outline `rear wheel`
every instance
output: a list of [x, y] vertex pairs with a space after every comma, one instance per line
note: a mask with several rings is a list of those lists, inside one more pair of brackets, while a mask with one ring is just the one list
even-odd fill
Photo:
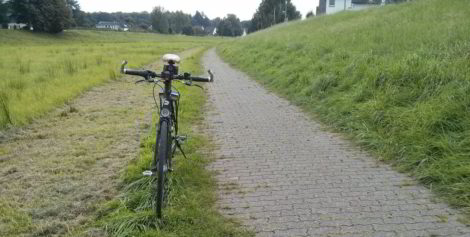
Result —
[[168, 163], [169, 149], [169, 135], [168, 122], [164, 120], [161, 124], [159, 134], [159, 138], [157, 138], [157, 142], [155, 154], [156, 154], [157, 168], [158, 173], [157, 177], [156, 213], [158, 218], [162, 218], [162, 210], [164, 205], [165, 197], [165, 190], [166, 174], [168, 170], [168, 166], [167, 161]]

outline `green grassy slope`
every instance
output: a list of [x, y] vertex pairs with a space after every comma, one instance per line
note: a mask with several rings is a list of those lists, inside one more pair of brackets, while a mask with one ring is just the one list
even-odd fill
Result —
[[115, 32], [87, 31], [68, 31], [58, 35], [36, 34], [22, 31], [0, 30], [0, 97], [0, 127], [11, 125], [23, 125], [80, 94], [84, 90], [102, 83], [116, 78], [120, 63], [124, 58], [134, 63], [134, 67], [146, 64], [158, 59], [159, 55], [168, 52], [180, 52], [186, 49], [212, 44], [218, 40], [211, 38], [176, 36], [167, 36], [155, 34]]
[[417, 0], [410, 3], [389, 6], [358, 12], [348, 12], [281, 25], [225, 44], [219, 48], [219, 52], [227, 61], [249, 73], [263, 84], [309, 111], [329, 125], [352, 136], [353, 140], [374, 151], [383, 159], [395, 164], [400, 170], [409, 172], [419, 180], [447, 199], [450, 203], [466, 209], [470, 207], [470, 29], [470, 6], [467, 0]]

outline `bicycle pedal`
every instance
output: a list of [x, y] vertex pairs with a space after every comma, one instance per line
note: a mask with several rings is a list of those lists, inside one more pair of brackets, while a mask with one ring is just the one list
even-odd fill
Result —
[[146, 170], [148, 171], [145, 171], [141, 174], [144, 176], [154, 176], [154, 172], [150, 170]]

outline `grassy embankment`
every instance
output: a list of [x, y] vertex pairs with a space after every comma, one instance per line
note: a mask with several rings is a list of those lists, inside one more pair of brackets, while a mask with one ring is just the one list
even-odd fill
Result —
[[58, 35], [43, 35], [20, 31], [0, 30], [0, 69], [2, 73], [0, 81], [0, 127], [24, 125], [54, 108], [73, 98], [85, 90], [104, 82], [116, 79], [120, 60], [126, 58], [136, 66], [140, 66], [150, 62], [158, 55], [168, 52], [180, 52], [186, 49], [213, 43], [218, 39], [212, 38], [173, 36], [167, 36], [154, 34], [136, 33], [87, 31], [68, 31]]
[[[206, 100], [205, 92], [198, 87], [189, 87], [176, 83], [175, 85], [182, 94], [180, 120], [180, 130], [190, 138], [183, 148], [188, 158], [184, 159], [180, 154], [175, 158], [174, 171], [169, 177], [170, 191], [167, 205], [164, 211], [163, 221], [158, 220], [155, 214], [154, 201], [155, 185], [154, 178], [142, 177], [142, 172], [150, 167], [153, 157], [153, 151], [155, 144], [155, 126], [149, 135], [142, 143], [139, 159], [134, 161], [128, 168], [123, 176], [123, 194], [105, 205], [100, 212], [98, 219], [99, 226], [105, 229], [112, 236], [210, 236], [252, 236], [251, 233], [238, 228], [238, 224], [221, 216], [215, 207], [216, 196], [215, 191], [216, 184], [211, 172], [204, 168], [211, 160], [200, 150], [211, 150], [210, 144], [205, 136], [194, 130], [195, 126], [202, 126], [203, 114], [203, 106]], [[183, 60], [182, 71], [191, 72], [195, 75], [202, 74], [202, 67], [200, 62], [204, 49], [192, 56]]]
[[467, 0], [418, 0], [410, 3], [357, 12], [348, 12], [281, 25], [228, 43], [219, 48], [219, 52], [227, 61], [249, 73], [261, 83], [299, 105], [330, 126], [351, 136], [353, 140], [375, 152], [383, 159], [395, 165], [399, 170], [408, 172], [452, 204], [466, 211], [470, 210], [470, 30], [470, 9]]

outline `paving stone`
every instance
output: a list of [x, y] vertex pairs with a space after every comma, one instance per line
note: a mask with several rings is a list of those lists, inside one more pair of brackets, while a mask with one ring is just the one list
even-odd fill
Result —
[[307, 236], [307, 229], [289, 229], [287, 230], [283, 230], [275, 231], [273, 236], [283, 237], [290, 236], [297, 236], [295, 237]]

